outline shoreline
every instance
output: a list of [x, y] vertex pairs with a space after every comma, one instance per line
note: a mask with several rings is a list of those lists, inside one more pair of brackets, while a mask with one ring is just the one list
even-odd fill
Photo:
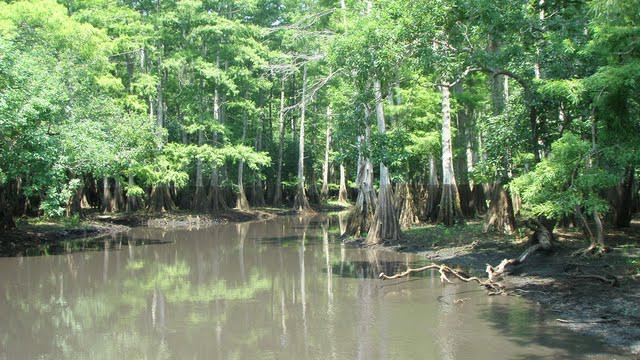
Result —
[[[158, 213], [143, 211], [129, 213], [123, 212], [108, 213], [104, 214], [95, 210], [87, 210], [83, 219], [74, 224], [70, 224], [63, 221], [38, 221], [41, 219], [23, 219], [16, 228], [0, 233], [0, 257], [31, 256], [48, 255], [51, 247], [59, 247], [70, 241], [87, 242], [109, 235], [127, 231], [134, 227], [164, 228], [175, 229], [198, 227], [207, 227], [218, 224], [263, 220], [293, 213], [290, 208], [261, 207], [245, 211], [233, 209], [216, 212], [200, 212], [185, 210]], [[324, 204], [313, 207], [316, 212], [338, 211], [344, 209], [343, 205], [329, 204]]]
[[[636, 357], [640, 352], [640, 272], [632, 273], [634, 267], [629, 265], [629, 259], [636, 259], [640, 251], [640, 221], [636, 219], [631, 228], [620, 231], [609, 229], [608, 237], [612, 246], [611, 252], [601, 257], [576, 257], [571, 255], [574, 251], [586, 247], [579, 234], [562, 230], [553, 232], [557, 239], [554, 243], [554, 249], [548, 254], [540, 252], [533, 253], [523, 264], [510, 268], [498, 282], [505, 286], [505, 296], [518, 296], [541, 306], [549, 316], [549, 321], [578, 333], [599, 336], [607, 344]], [[475, 276], [486, 278], [485, 268], [487, 264], [496, 265], [502, 260], [517, 257], [528, 245], [524, 241], [519, 242], [512, 236], [489, 234], [481, 234], [479, 219], [474, 219], [467, 225], [453, 229], [430, 225], [419, 226], [405, 231], [403, 239], [399, 243], [382, 245], [380, 250], [415, 254], [429, 262], [461, 269]], [[594, 278], [582, 278], [578, 275], [615, 275], [619, 283], [615, 287]], [[629, 240], [637, 242], [630, 256]], [[447, 243], [447, 236], [453, 238], [453, 243]], [[627, 241], [619, 241], [626, 236]]]
[[[499, 280], [508, 296], [518, 296], [541, 306], [549, 316], [549, 321], [579, 333], [599, 336], [608, 344], [634, 356], [640, 354], [640, 273], [628, 260], [640, 258], [640, 219], [635, 219], [631, 228], [622, 230], [607, 229], [611, 252], [601, 257], [572, 257], [571, 253], [586, 246], [579, 233], [561, 229], [553, 232], [557, 239], [551, 253], [534, 252], [523, 264], [513, 267]], [[186, 211], [159, 213], [144, 212], [103, 214], [89, 212], [85, 220], [75, 226], [66, 226], [61, 223], [24, 224], [15, 229], [0, 234], [0, 257], [44, 255], [49, 247], [60, 246], [68, 241], [89, 242], [107, 235], [126, 231], [137, 226], [176, 229], [194, 227], [206, 227], [218, 224], [262, 220], [292, 213], [289, 208], [258, 208], [247, 212], [235, 210], [213, 213], [201, 213]], [[424, 260], [460, 269], [478, 277], [486, 278], [485, 264], [497, 265], [502, 259], [517, 257], [528, 245], [512, 236], [481, 233], [481, 219], [472, 219], [466, 225], [449, 228], [433, 225], [420, 225], [404, 231], [401, 242], [380, 246], [378, 250], [415, 254]], [[577, 274], [614, 275], [620, 280], [618, 286], [612, 286], [591, 278], [577, 278]], [[317, 212], [337, 211], [343, 209], [333, 204], [315, 208]], [[358, 241], [351, 241], [352, 245], [358, 246]]]

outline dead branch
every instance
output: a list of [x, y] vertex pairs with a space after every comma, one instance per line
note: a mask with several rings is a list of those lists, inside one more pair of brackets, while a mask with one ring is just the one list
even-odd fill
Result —
[[568, 320], [557, 318], [559, 319], [554, 319], [557, 321], [563, 323], [585, 323], [589, 324], [608, 323], [616, 323], [620, 321], [617, 319], [606, 319], [588, 320], [580, 321]]
[[433, 263], [432, 264], [418, 268], [409, 268], [403, 272], [390, 276], [386, 275], [383, 271], [379, 276], [382, 280], [395, 279], [408, 276], [412, 273], [420, 272], [431, 269], [437, 269], [440, 274], [440, 280], [443, 284], [448, 283], [453, 283], [447, 278], [446, 274], [448, 273], [456, 277], [460, 280], [466, 282], [475, 282], [489, 290], [491, 295], [502, 294], [504, 288], [501, 284], [487, 280], [482, 280], [477, 277], [469, 277], [459, 271], [451, 269], [451, 268], [445, 265], [440, 265]]
[[323, 17], [334, 12], [337, 9], [331, 8], [316, 13], [312, 13], [302, 17], [297, 21], [291, 24], [285, 25], [277, 25], [267, 29], [267, 35], [277, 31], [286, 30], [294, 30], [298, 31], [309, 28], [312, 26]]
[[[307, 105], [312, 102], [318, 92], [337, 74], [342, 70], [339, 69], [334, 71], [333, 71], [325, 77], [319, 80], [311, 86], [311, 88], [309, 91], [308, 98], [304, 101]], [[284, 108], [283, 107], [282, 111], [285, 115], [289, 112], [301, 107], [302, 105], [302, 101]]]

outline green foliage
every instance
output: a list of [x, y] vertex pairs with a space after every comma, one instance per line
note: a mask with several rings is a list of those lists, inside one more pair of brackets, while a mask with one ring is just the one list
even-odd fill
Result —
[[575, 213], [576, 207], [584, 208], [586, 212], [596, 211], [605, 212], [608, 206], [606, 201], [598, 196], [601, 191], [615, 184], [618, 179], [602, 169], [591, 164], [593, 155], [590, 143], [579, 138], [572, 134], [566, 134], [552, 145], [552, 150], [549, 156], [536, 165], [535, 169], [514, 179], [511, 184], [511, 190], [519, 194], [523, 201], [523, 210], [534, 216], [541, 215], [556, 219]]

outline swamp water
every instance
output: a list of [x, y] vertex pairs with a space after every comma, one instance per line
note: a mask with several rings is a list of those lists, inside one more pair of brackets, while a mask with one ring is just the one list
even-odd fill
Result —
[[391, 275], [421, 261], [413, 255], [343, 247], [337, 236], [344, 219], [335, 215], [318, 215], [311, 217], [285, 216], [258, 222], [218, 225], [202, 229], [180, 230], [140, 228], [105, 238], [93, 250], [50, 256], [0, 258], [0, 359], [402, 359], [610, 359], [623, 357], [597, 339], [576, 334], [554, 324], [552, 313], [545, 314], [540, 307], [511, 296], [488, 297], [476, 284], [458, 284], [442, 287], [436, 274], [382, 282], [375, 277], [382, 271]]

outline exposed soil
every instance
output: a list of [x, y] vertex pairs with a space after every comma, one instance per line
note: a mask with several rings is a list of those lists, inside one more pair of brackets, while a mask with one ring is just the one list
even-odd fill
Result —
[[231, 222], [240, 222], [267, 219], [275, 216], [275, 212], [264, 210], [241, 211], [232, 209], [224, 212], [202, 213], [187, 211], [178, 211], [158, 213], [146, 212], [102, 214], [97, 214], [92, 217], [95, 221], [105, 222], [129, 226], [141, 226], [169, 228], [205, 227], [210, 225]]
[[63, 242], [76, 241], [90, 241], [99, 237], [129, 230], [131, 227], [140, 226], [172, 228], [206, 227], [215, 224], [258, 220], [273, 217], [278, 212], [271, 209], [253, 210], [248, 212], [233, 210], [217, 213], [199, 213], [184, 211], [157, 213], [144, 212], [103, 214], [98, 212], [88, 212], [85, 219], [76, 224], [72, 224], [61, 222], [37, 222], [33, 219], [21, 221], [16, 229], [0, 233], [0, 256], [24, 256], [49, 254], [56, 247], [61, 248]]
[[90, 240], [101, 236], [128, 230], [128, 226], [91, 220], [86, 220], [77, 225], [67, 225], [60, 223], [49, 222], [20, 224], [17, 228], [9, 231], [0, 232], [0, 256], [26, 256], [47, 254], [49, 247], [66, 241], [82, 239]]
[[[540, 304], [551, 314], [548, 320], [578, 332], [602, 336], [607, 343], [636, 355], [640, 354], [640, 219], [635, 219], [630, 228], [617, 230], [607, 229], [606, 242], [612, 251], [600, 257], [574, 257], [572, 253], [589, 245], [580, 232], [574, 229], [561, 229], [555, 231], [554, 249], [549, 253], [534, 253], [522, 265], [511, 268], [499, 283], [505, 285], [505, 294], [522, 297]], [[414, 228], [405, 232], [402, 240], [394, 244], [385, 244], [387, 250], [416, 253], [425, 257], [428, 262], [442, 263], [462, 269], [474, 275], [486, 277], [485, 270], [487, 264], [497, 265], [501, 260], [517, 257], [528, 245], [525, 232], [518, 237], [482, 233], [480, 219], [457, 227], [426, 226]], [[615, 287], [594, 278], [580, 278], [579, 275], [598, 275], [618, 279]]]
[[[269, 208], [265, 207], [246, 211], [241, 211], [233, 209], [223, 212], [201, 213], [191, 211], [153, 212], [141, 211], [130, 213], [121, 212], [104, 214], [96, 211], [85, 210], [85, 218], [77, 224], [72, 224], [61, 222], [40, 222], [35, 219], [21, 219], [17, 228], [9, 231], [0, 232], [0, 256], [21, 256], [51, 254], [55, 248], [64, 248], [63, 243], [71, 241], [80, 241], [87, 242], [103, 236], [129, 230], [131, 227], [144, 226], [158, 228], [183, 228], [206, 227], [216, 224], [232, 222], [242, 222], [267, 219], [276, 216], [290, 213], [290, 208]], [[321, 212], [343, 210], [344, 206], [337, 204], [325, 204], [314, 207], [314, 211]]]

